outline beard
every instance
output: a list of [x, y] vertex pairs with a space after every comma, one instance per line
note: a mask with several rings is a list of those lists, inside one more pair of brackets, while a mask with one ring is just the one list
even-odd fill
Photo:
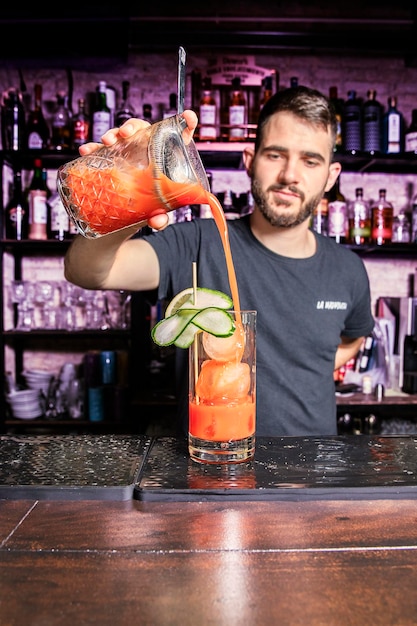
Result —
[[311, 218], [322, 197], [323, 192], [316, 196], [309, 198], [306, 202], [305, 196], [301, 191], [292, 186], [276, 184], [268, 188], [268, 191], [286, 189], [299, 195], [301, 202], [301, 206], [299, 210], [295, 215], [293, 211], [285, 211], [281, 213], [277, 213], [277, 208], [290, 206], [290, 202], [283, 201], [278, 202], [272, 207], [268, 202], [266, 193], [263, 192], [258, 181], [253, 178], [251, 180], [251, 191], [255, 204], [267, 221], [274, 227], [280, 227], [291, 228], [296, 226]]

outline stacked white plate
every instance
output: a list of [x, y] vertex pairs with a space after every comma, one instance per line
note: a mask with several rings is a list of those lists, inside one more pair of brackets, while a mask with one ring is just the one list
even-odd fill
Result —
[[34, 369], [32, 370], [26, 370], [21, 373], [25, 381], [26, 385], [29, 389], [40, 390], [47, 396], [50, 382], [54, 374], [45, 370], [38, 370]]
[[24, 390], [17, 390], [7, 396], [7, 399], [12, 411], [14, 417], [20, 419], [34, 419], [43, 415], [44, 411], [44, 402], [38, 389], [26, 389]]

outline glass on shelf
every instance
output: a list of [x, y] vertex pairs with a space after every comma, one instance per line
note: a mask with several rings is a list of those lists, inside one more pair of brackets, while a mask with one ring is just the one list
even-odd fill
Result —
[[393, 228], [392, 241], [396, 243], [410, 243], [411, 239], [411, 225], [406, 212], [402, 209], [394, 219], [393, 224]]
[[11, 283], [11, 299], [12, 303], [17, 305], [17, 319], [15, 325], [15, 329], [21, 331], [28, 331], [36, 329], [35, 310], [35, 306], [34, 302], [35, 296], [35, 287], [34, 283], [24, 280], [13, 280]]
[[55, 329], [57, 326], [57, 308], [55, 305], [55, 294], [56, 286], [55, 281], [40, 280], [35, 283], [35, 302], [38, 306], [40, 311], [40, 319], [38, 327], [42, 329]]

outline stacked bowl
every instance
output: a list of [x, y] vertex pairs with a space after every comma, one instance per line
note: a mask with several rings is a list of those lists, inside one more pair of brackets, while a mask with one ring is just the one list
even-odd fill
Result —
[[10, 406], [13, 416], [14, 417], [20, 419], [34, 419], [43, 415], [44, 411], [44, 402], [40, 390], [36, 389], [27, 389], [23, 390], [17, 390], [7, 395], [7, 400]]
[[45, 397], [47, 397], [50, 383], [53, 377], [53, 373], [43, 370], [31, 369], [33, 370], [26, 370], [21, 373], [25, 381], [26, 385], [29, 389], [42, 391]]

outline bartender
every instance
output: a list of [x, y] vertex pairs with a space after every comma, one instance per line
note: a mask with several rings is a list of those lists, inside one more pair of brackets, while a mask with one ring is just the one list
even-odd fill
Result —
[[[242, 309], [258, 310], [257, 338], [257, 436], [329, 436], [337, 433], [334, 371], [356, 356], [364, 338], [371, 333], [374, 323], [371, 311], [369, 281], [363, 262], [355, 253], [310, 229], [311, 218], [324, 193], [332, 188], [341, 171], [341, 164], [333, 160], [337, 126], [334, 109], [328, 99], [316, 90], [301, 86], [280, 91], [270, 98], [260, 113], [254, 146], [244, 147], [243, 158], [254, 200], [253, 213], [228, 223], [230, 242]], [[167, 216], [163, 214], [148, 221], [155, 232], [136, 238], [138, 227], [132, 227], [95, 239], [76, 236], [65, 257], [65, 275], [68, 280], [85, 288], [139, 291], [157, 290], [158, 298], [169, 300], [176, 294], [192, 285], [192, 263], [197, 262], [199, 286], [230, 292], [224, 252], [218, 231], [213, 219], [202, 219], [169, 225]], [[187, 432], [188, 414], [188, 351], [177, 350], [178, 428], [181, 433]], [[131, 136], [147, 122], [132, 118], [119, 128], [108, 131], [102, 138], [103, 144], [110, 146]], [[191, 134], [197, 126], [197, 117], [191, 110], [184, 114]], [[79, 148], [82, 155], [92, 153], [99, 145], [90, 143]]]

